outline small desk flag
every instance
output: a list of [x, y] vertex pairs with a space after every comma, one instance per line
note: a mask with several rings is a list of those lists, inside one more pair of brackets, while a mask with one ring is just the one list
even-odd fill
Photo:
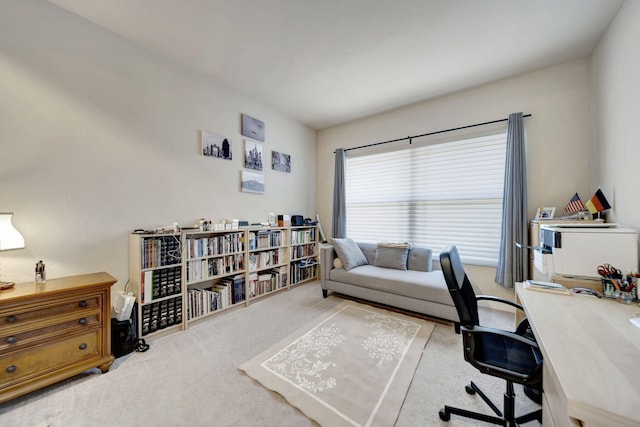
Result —
[[609, 204], [601, 190], [602, 189], [598, 189], [592, 197], [586, 204], [587, 208], [591, 214], [594, 214], [612, 208]]
[[565, 210], [568, 213], [573, 213], [580, 212], [586, 209], [585, 208], [585, 207], [578, 194], [579, 193], [575, 193], [575, 195], [571, 198], [570, 202], [566, 205]]

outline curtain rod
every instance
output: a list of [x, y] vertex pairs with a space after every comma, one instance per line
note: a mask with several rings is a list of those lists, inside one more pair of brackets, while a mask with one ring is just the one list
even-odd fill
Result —
[[[345, 153], [347, 151], [359, 149], [396, 142], [407, 140], [409, 140], [410, 144], [412, 143], [412, 139], [417, 138], [443, 133], [474, 127], [498, 123], [501, 122], [508, 121], [508, 117], [504, 119], [495, 120], [482, 123], [475, 124], [469, 125], [443, 130], [416, 135], [375, 143], [344, 149]], [[533, 115], [531, 114], [525, 114], [522, 118], [530, 117]]]

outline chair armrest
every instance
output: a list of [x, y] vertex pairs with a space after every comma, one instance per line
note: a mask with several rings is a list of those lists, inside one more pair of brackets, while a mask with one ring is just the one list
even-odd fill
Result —
[[472, 334], [489, 334], [499, 336], [508, 340], [521, 343], [525, 345], [529, 346], [534, 349], [539, 350], [538, 345], [536, 341], [531, 339], [524, 336], [519, 335], [513, 332], [506, 331], [501, 329], [483, 326], [476, 326], [469, 328], [461, 326], [461, 330], [464, 332], [468, 332]]
[[522, 305], [506, 299], [494, 296], [486, 295], [477, 295], [476, 298], [477, 301], [484, 300], [492, 301], [501, 303], [509, 305], [518, 309], [524, 311]]

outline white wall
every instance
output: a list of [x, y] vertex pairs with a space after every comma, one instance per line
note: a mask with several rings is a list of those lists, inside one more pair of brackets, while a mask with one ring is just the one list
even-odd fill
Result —
[[[525, 119], [527, 158], [529, 213], [532, 218], [539, 206], [557, 206], [557, 215], [562, 215], [564, 207], [577, 190], [585, 199], [588, 192], [588, 162], [590, 131], [588, 124], [590, 100], [588, 59], [585, 58], [479, 87], [320, 131], [318, 135], [317, 156], [318, 208], [326, 234], [330, 236], [333, 186], [334, 150], [341, 147], [346, 148], [477, 123], [505, 118], [512, 112], [523, 112], [534, 116]], [[513, 294], [494, 284], [495, 268], [470, 267], [468, 273], [483, 292], [506, 295]]]
[[[15, 211], [14, 224], [24, 235], [27, 249], [0, 253], [3, 280], [32, 281], [35, 262], [44, 259], [49, 278], [105, 270], [120, 280], [115, 289], [123, 287], [128, 277], [128, 235], [134, 228], [152, 228], [176, 222], [184, 226], [194, 224], [201, 216], [211, 219], [236, 218], [253, 222], [266, 220], [268, 212], [315, 215], [315, 131], [239, 93], [230, 90], [205, 77], [188, 72], [45, 1], [24, 0], [1, 3], [0, 12], [0, 211]], [[243, 169], [243, 139], [240, 134], [240, 113], [248, 114], [266, 122], [266, 141], [264, 145], [266, 194], [258, 195], [240, 192], [240, 174]], [[202, 128], [232, 138], [233, 161], [200, 157], [199, 132]], [[270, 170], [271, 149], [292, 155], [292, 174]]]
[[591, 62], [593, 99], [593, 128], [594, 134], [592, 152], [593, 165], [589, 179], [591, 188], [601, 187], [612, 207], [609, 215], [609, 219], [622, 225], [640, 230], [640, 204], [638, 186], [640, 179], [637, 172], [640, 158], [640, 52], [638, 48], [640, 37], [640, 1], [626, 1], [592, 56]]

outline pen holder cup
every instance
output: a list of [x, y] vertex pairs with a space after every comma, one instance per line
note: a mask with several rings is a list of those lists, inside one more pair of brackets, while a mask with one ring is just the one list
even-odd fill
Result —
[[632, 288], [630, 292], [625, 292], [621, 289], [625, 286], [621, 280], [615, 281], [619, 285], [614, 284], [614, 280], [610, 279], [602, 278], [602, 282], [604, 294], [605, 297], [612, 298], [618, 298], [621, 294], [625, 294], [626, 298], [622, 298], [624, 300], [620, 302], [625, 302], [629, 299], [627, 294], [629, 294], [631, 300], [638, 300], [637, 288], [637, 284]]

